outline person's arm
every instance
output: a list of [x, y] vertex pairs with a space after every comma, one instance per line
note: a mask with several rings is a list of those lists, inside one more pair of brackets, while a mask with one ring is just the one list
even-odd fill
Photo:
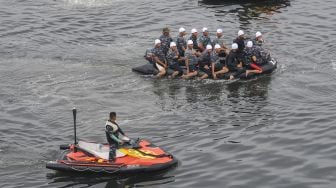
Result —
[[176, 51], [177, 54], [176, 55], [178, 59], [180, 56], [180, 54], [177, 48]]
[[202, 43], [198, 43], [198, 48], [201, 49], [199, 50], [203, 52], [204, 51], [204, 47]]
[[185, 61], [187, 72], [188, 75], [189, 73], [190, 70], [189, 69], [189, 59], [190, 58], [186, 57]]
[[258, 62], [257, 61], [257, 60], [256, 56], [252, 56], [252, 58], [251, 58], [254, 63]]
[[123, 144], [123, 141], [118, 138], [113, 134], [109, 134], [112, 140], [114, 140], [116, 143]]
[[121, 144], [124, 142], [118, 138], [113, 134], [114, 130], [111, 126], [107, 125], [106, 128], [106, 130], [111, 139], [117, 143]]
[[123, 135], [125, 136], [125, 134], [122, 130], [117, 122], [113, 122], [117, 127], [117, 131]]
[[120, 132], [123, 136], [127, 136], [125, 134], [119, 126], [118, 125], [119, 134]]
[[214, 79], [216, 79], [215, 68], [215, 64], [213, 61], [211, 64], [211, 70], [212, 68], [211, 72], [212, 70], [212, 75]]
[[155, 57], [155, 59], [156, 63], [157, 63], [162, 66], [165, 67], [166, 67], [165, 63], [164, 63], [157, 57]]

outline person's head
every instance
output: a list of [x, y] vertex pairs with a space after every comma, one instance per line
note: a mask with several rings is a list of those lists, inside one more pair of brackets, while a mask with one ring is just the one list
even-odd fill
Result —
[[258, 39], [262, 38], [262, 33], [258, 31], [257, 33], [256, 31], [256, 39]]
[[222, 37], [223, 35], [223, 30], [221, 29], [217, 29], [217, 30], [216, 34], [218, 38]]
[[206, 47], [206, 51], [209, 53], [213, 52], [212, 51], [212, 45], [208, 44]]
[[181, 27], [180, 29], [179, 27], [179, 32], [180, 36], [184, 36], [186, 33], [186, 32], [185, 28]]
[[208, 36], [209, 33], [208, 28], [204, 27], [203, 27], [202, 31], [204, 36]]
[[116, 112], [110, 112], [109, 117], [111, 121], [115, 121], [116, 119]]
[[174, 50], [174, 49], [178, 48], [176, 46], [176, 43], [175, 42], [171, 42], [170, 44], [170, 48]]
[[240, 30], [238, 32], [238, 37], [240, 38], [244, 38], [244, 31]]
[[169, 36], [170, 30], [168, 27], [165, 27], [165, 29], [164, 27], [162, 31], [163, 35], [168, 36]]
[[156, 48], [159, 48], [161, 45], [161, 41], [158, 39], [156, 39], [154, 43]]
[[193, 28], [191, 31], [192, 35], [194, 35], [196, 38], [198, 34], [197, 29]]
[[189, 49], [192, 49], [193, 47], [193, 41], [192, 40], [188, 40], [187, 43]]
[[217, 43], [214, 47], [214, 48], [217, 54], [218, 53], [221, 51], [221, 46], [218, 44]]
[[252, 41], [248, 41], [246, 47], [248, 48], [252, 48], [253, 44], [253, 42]]
[[233, 43], [231, 47], [232, 51], [235, 51], [233, 52], [237, 51], [238, 47], [238, 44], [237, 43]]

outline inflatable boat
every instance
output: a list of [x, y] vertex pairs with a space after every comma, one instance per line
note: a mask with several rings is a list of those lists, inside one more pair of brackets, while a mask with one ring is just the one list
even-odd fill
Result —
[[178, 160], [172, 155], [161, 148], [144, 139], [140, 139], [132, 140], [127, 137], [121, 138], [125, 142], [121, 147], [116, 150], [116, 159], [113, 161], [109, 161], [109, 145], [105, 143], [98, 143], [82, 141], [77, 142], [76, 133], [76, 108], [73, 112], [74, 116], [74, 125], [75, 141], [73, 144], [63, 145], [59, 146], [62, 151], [59, 157], [54, 161], [50, 161], [46, 163], [46, 168], [59, 171], [87, 173], [112, 174], [121, 175], [150, 173], [151, 172], [165, 171], [178, 165]]
[[[262, 65], [261, 66], [263, 70], [263, 72], [259, 74], [251, 73], [250, 74], [246, 76], [246, 74], [244, 73], [236, 76], [236, 78], [243, 79], [252, 79], [258, 77], [258, 76], [272, 73], [277, 67], [277, 65], [278, 63], [276, 59], [272, 58], [270, 58], [267, 62]], [[156, 75], [158, 72], [158, 70], [154, 68], [153, 64], [147, 63], [149, 64], [147, 64], [132, 68], [132, 71], [138, 73], [142, 75]], [[235, 74], [234, 73], [229, 73], [231, 72], [218, 76], [218, 78], [223, 79], [229, 79], [230, 75]], [[167, 73], [168, 75], [172, 73], [174, 71], [169, 69], [168, 69]]]

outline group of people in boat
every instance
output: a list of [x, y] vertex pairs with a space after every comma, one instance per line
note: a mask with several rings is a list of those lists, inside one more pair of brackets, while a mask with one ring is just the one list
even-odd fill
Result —
[[[162, 34], [154, 43], [154, 47], [146, 51], [145, 57], [158, 71], [157, 78], [164, 77], [167, 73], [168, 69], [170, 69], [174, 72], [170, 75], [173, 78], [179, 76], [186, 79], [194, 77], [199, 77], [200, 79], [211, 78], [216, 79], [220, 76], [226, 73], [230, 73], [229, 79], [233, 79], [238, 75], [245, 73], [247, 75], [251, 73], [262, 73], [263, 71], [261, 66], [267, 62], [270, 58], [269, 53], [262, 46], [264, 42], [261, 32], [256, 32], [254, 40], [250, 40], [245, 36], [244, 31], [240, 30], [239, 29], [237, 38], [234, 39], [230, 49], [225, 44], [222, 29], [217, 29], [216, 36], [212, 38], [210, 37], [208, 28], [204, 27], [202, 30], [202, 35], [198, 36], [197, 28], [192, 29], [190, 37], [186, 39], [186, 31], [183, 27], [179, 28], [179, 33], [174, 41], [170, 34], [170, 29], [166, 27], [167, 28], [163, 28]], [[185, 65], [186, 71], [182, 70]]]

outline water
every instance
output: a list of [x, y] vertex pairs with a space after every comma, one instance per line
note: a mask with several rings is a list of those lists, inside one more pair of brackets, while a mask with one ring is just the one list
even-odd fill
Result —
[[[285, 0], [273, 2], [233, 1], [184, 1], [86, 0], [16, 0], [10, 1], [0, 0], [0, 180], [1, 188], [40, 187], [219, 187], [236, 188], [240, 187], [277, 188], [328, 188], [336, 186], [335, 106], [335, 85], [336, 2], [329, 0], [323, 1]], [[241, 28], [251, 37], [258, 30], [262, 31], [266, 40], [266, 46], [279, 61], [279, 67], [275, 73], [257, 80], [243, 82], [211, 81], [156, 80], [131, 73], [131, 68], [145, 63], [142, 57], [146, 48], [151, 47], [164, 26], [170, 26], [174, 37], [179, 27], [183, 26], [189, 30], [196, 26], [199, 30], [205, 25], [213, 33], [218, 27], [223, 28], [228, 45]], [[120, 124], [131, 137], [144, 137], [173, 153], [181, 162], [178, 168], [168, 173], [154, 176], [118, 177], [82, 176], [58, 173], [45, 169], [45, 162], [56, 158], [59, 145], [72, 142], [72, 118], [71, 109], [75, 106], [78, 110], [78, 138], [97, 141], [105, 141], [103, 126], [109, 111], [117, 111]]]

